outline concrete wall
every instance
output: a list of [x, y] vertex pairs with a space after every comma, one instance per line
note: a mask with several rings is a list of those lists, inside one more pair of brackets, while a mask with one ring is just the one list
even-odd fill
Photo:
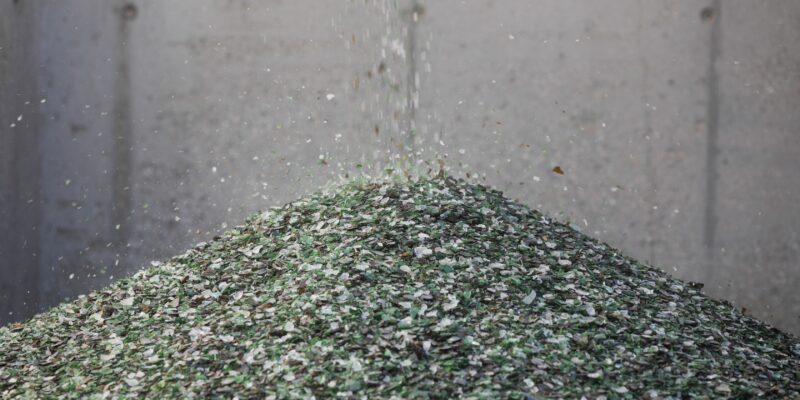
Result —
[[[344, 174], [379, 170], [391, 160], [416, 151], [421, 160], [444, 156], [453, 173], [478, 172], [487, 182], [681, 278], [705, 282], [709, 294], [728, 299], [784, 329], [800, 334], [800, 253], [797, 223], [800, 219], [800, 113], [800, 5], [793, 1], [668, 3], [653, 1], [354, 1], [95, 1], [0, 2], [0, 213], [3, 241], [0, 269], [0, 319], [15, 320], [182, 250], [235, 224], [254, 211], [291, 200]], [[21, 113], [24, 124], [8, 128]]]
[[39, 194], [39, 110], [42, 105], [31, 68], [35, 63], [30, 49], [35, 45], [35, 33], [32, 25], [36, 17], [34, 9], [24, 4], [1, 2], [0, 7], [0, 322], [16, 319], [30, 314], [38, 304], [37, 298], [39, 277], [38, 264]]

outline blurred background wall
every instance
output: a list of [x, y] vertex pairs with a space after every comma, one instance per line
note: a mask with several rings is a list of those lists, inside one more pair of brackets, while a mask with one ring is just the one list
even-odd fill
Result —
[[392, 161], [414, 152], [420, 161], [443, 157], [454, 175], [475, 175], [505, 192], [682, 279], [705, 282], [708, 294], [723, 298], [785, 330], [800, 334], [800, 21], [800, 3], [791, 0], [675, 2], [646, 1], [376, 0], [173, 1], [5, 0], [0, 3], [0, 322], [16, 321], [206, 240], [243, 220], [248, 214], [295, 198], [351, 173], [375, 174]]

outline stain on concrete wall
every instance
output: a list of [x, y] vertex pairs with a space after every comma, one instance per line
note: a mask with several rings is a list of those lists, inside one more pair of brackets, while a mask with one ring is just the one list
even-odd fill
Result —
[[[9, 12], [0, 13], [0, 69], [4, 85], [48, 97], [38, 105], [28, 142], [6, 133], [9, 121], [25, 103], [7, 93], [0, 93], [2, 218], [26, 214], [26, 220], [12, 223], [31, 227], [38, 251], [27, 278], [17, 277], [18, 262], [0, 262], [4, 287], [15, 293], [0, 302], [5, 321], [30, 315], [16, 305], [24, 297], [44, 307], [176, 253], [237, 223], [254, 211], [286, 202], [347, 174], [375, 171], [416, 151], [420, 159], [444, 158], [454, 174], [473, 174], [504, 191], [681, 278], [704, 281], [710, 294], [726, 298], [789, 331], [800, 332], [797, 261], [800, 184], [797, 179], [800, 138], [797, 117], [800, 7], [791, 1], [670, 3], [651, 1], [467, 1], [340, 2], [154, 1], [87, 2], [71, 0], [30, 5], [27, 29]], [[16, 189], [13, 176], [26, 177], [31, 158], [20, 159], [13, 147], [34, 148], [38, 157], [26, 190]], [[34, 50], [8, 59], [9, 38], [25, 33]], [[9, 242], [2, 251], [28, 259], [22, 244]], [[18, 194], [35, 191], [31, 207]], [[13, 210], [25, 206], [39, 211], [21, 214]], [[5, 239], [17, 231], [4, 229]]]

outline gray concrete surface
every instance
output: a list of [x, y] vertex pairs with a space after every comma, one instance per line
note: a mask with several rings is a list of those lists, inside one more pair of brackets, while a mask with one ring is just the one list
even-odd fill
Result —
[[[681, 278], [705, 282], [710, 295], [727, 299], [785, 330], [800, 333], [798, 222], [800, 218], [800, 122], [797, 111], [800, 95], [800, 5], [792, 1], [667, 3], [655, 1], [405, 1], [401, 3], [377, 1], [118, 1], [70, 1], [0, 2], [0, 248], [0, 320], [13, 321], [178, 252], [235, 224], [254, 211], [285, 202], [359, 169], [373, 173], [397, 157], [415, 150], [422, 160], [445, 156], [453, 174], [477, 173], [487, 182]], [[550, 171], [560, 165], [564, 176]]]
[[40, 216], [38, 212], [40, 167], [38, 153], [39, 112], [40, 103], [34, 80], [30, 79], [30, 67], [35, 64], [30, 50], [36, 41], [32, 27], [35, 19], [34, 10], [29, 7], [12, 7], [6, 3], [0, 3], [0, 79], [0, 323], [30, 314], [38, 305], [38, 235]]

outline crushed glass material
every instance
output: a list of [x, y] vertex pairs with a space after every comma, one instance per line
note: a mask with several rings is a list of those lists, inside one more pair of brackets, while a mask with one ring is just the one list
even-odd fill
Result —
[[526, 206], [508, 200], [498, 191], [452, 178], [435, 177], [410, 180], [354, 181], [250, 217], [246, 223], [177, 257], [19, 323], [0, 328], [0, 398], [141, 398], [410, 398], [614, 398], [800, 398], [800, 341], [701, 293], [699, 285], [679, 281]]

